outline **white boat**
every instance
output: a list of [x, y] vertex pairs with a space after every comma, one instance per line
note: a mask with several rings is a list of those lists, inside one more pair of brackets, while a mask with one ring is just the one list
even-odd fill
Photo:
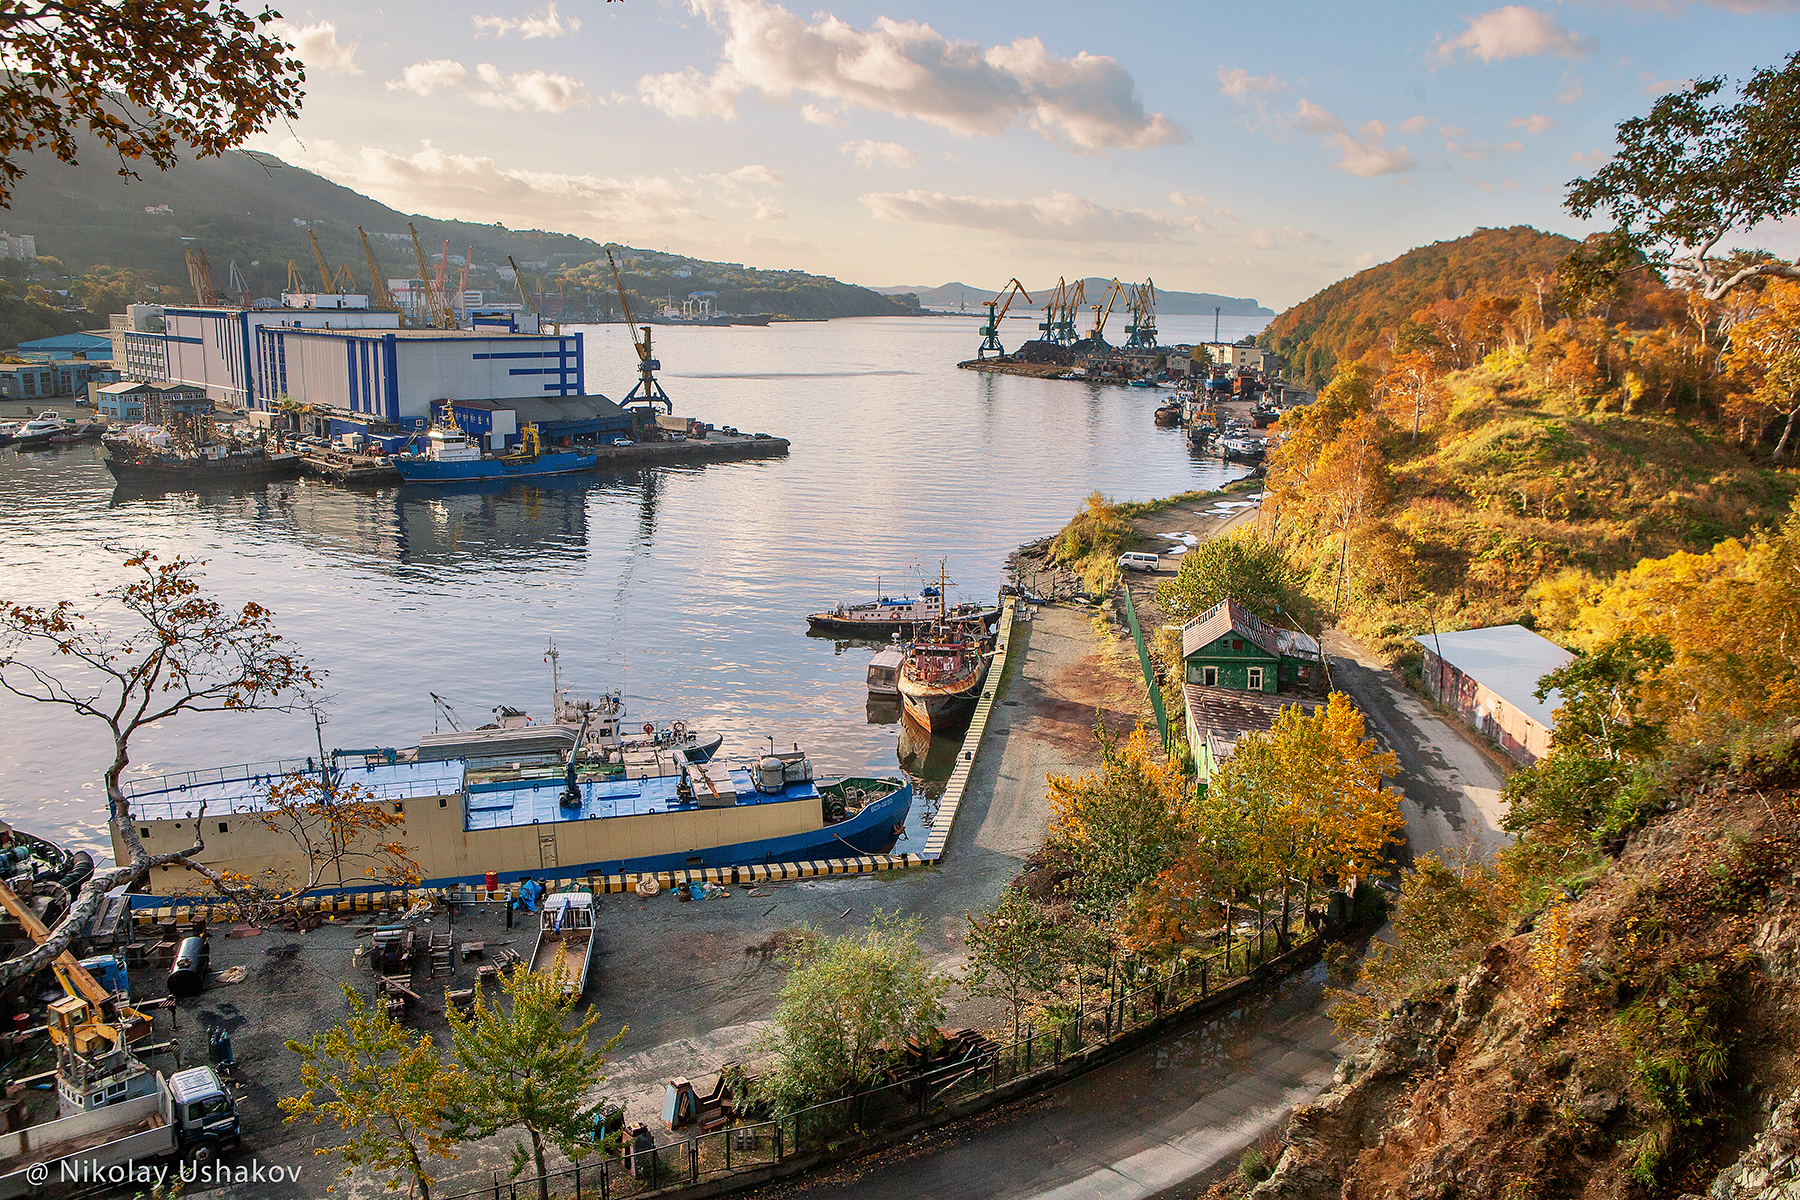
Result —
[[532, 972], [557, 979], [566, 995], [579, 997], [585, 989], [592, 955], [592, 944], [595, 931], [593, 897], [589, 892], [554, 893], [545, 898], [537, 938], [530, 961]]
[[18, 426], [13, 435], [15, 444], [24, 447], [33, 444], [47, 444], [53, 435], [62, 431], [66, 424], [59, 412], [47, 410], [41, 413], [36, 417]]
[[898, 677], [903, 659], [902, 649], [898, 646], [891, 646], [877, 653], [871, 660], [867, 674], [867, 687], [870, 698], [899, 700], [900, 696]]

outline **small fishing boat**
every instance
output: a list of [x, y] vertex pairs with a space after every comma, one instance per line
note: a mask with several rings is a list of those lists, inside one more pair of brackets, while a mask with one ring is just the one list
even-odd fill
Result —
[[1172, 403], [1159, 407], [1154, 414], [1154, 425], [1161, 427], [1174, 427], [1180, 425], [1182, 413], [1182, 406], [1178, 403]]
[[424, 450], [391, 457], [391, 464], [406, 484], [446, 484], [564, 474], [592, 470], [598, 461], [598, 453], [583, 453], [572, 450], [543, 450], [535, 424], [527, 424], [521, 428], [522, 443], [518, 453], [488, 456], [456, 426], [433, 426], [426, 434]]
[[897, 645], [878, 652], [872, 659], [867, 672], [867, 687], [870, 699], [899, 699], [898, 676], [903, 657], [901, 649]]
[[907, 644], [897, 683], [905, 711], [932, 733], [952, 731], [966, 725], [978, 700], [987, 662], [982, 642], [962, 630], [946, 629]]

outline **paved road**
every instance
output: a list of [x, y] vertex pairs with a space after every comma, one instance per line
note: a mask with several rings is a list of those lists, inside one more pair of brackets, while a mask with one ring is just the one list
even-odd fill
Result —
[[1401, 761], [1408, 856], [1426, 853], [1454, 854], [1470, 843], [1482, 858], [1490, 861], [1509, 837], [1499, 828], [1503, 810], [1500, 793], [1505, 781], [1501, 771], [1472, 741], [1472, 735], [1439, 717], [1383, 667], [1364, 646], [1339, 630], [1326, 633], [1323, 646], [1332, 660], [1333, 682], [1353, 697]]
[[1053, 1090], [900, 1147], [822, 1173], [748, 1193], [759, 1200], [824, 1197], [869, 1200], [1134, 1200], [1167, 1194], [1234, 1161], [1244, 1147], [1276, 1128], [1294, 1106], [1308, 1102], [1328, 1085], [1341, 1050], [1322, 1011], [1323, 968], [1316, 968], [1243, 1008], [1188, 1027]]

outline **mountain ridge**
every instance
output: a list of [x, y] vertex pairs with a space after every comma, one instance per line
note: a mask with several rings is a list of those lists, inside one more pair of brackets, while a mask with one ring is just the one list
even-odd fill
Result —
[[[1210, 315], [1216, 305], [1227, 316], [1276, 316], [1274, 310], [1259, 305], [1254, 298], [1230, 297], [1211, 293], [1157, 289], [1156, 311], [1161, 315]], [[979, 311], [981, 305], [996, 295], [998, 289], [985, 289], [957, 281], [935, 286], [904, 285], [871, 287], [872, 291], [884, 295], [915, 294], [924, 307], [945, 307], [965, 304], [973, 311]], [[1089, 277], [1083, 280], [1088, 306], [1102, 301], [1112, 281], [1101, 277]], [[1042, 288], [1026, 288], [1039, 308], [1054, 288], [1052, 284]], [[1114, 309], [1121, 312], [1122, 299]]]

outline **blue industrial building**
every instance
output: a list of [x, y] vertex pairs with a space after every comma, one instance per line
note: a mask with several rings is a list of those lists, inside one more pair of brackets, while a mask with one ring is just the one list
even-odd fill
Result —
[[104, 334], [77, 332], [18, 343], [16, 351], [17, 356], [34, 361], [70, 360], [77, 355], [94, 355], [100, 358], [111, 358], [111, 338]]

